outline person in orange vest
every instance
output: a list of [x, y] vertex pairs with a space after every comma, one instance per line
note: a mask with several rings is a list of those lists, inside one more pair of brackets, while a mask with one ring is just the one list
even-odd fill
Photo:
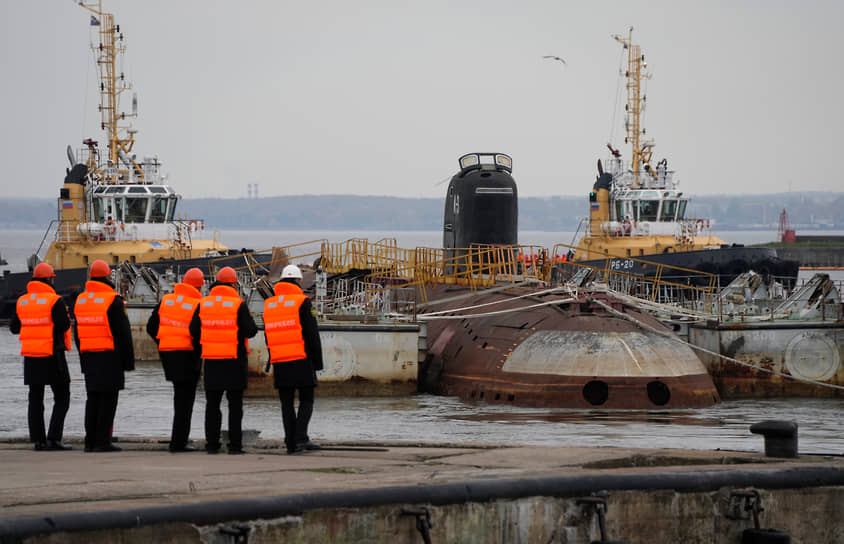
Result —
[[[27, 284], [27, 293], [19, 297], [9, 324], [11, 334], [20, 334], [21, 354], [24, 358], [24, 383], [29, 386], [28, 407], [28, 418], [29, 434], [35, 450], [69, 450], [73, 448], [62, 443], [64, 423], [70, 400], [70, 378], [64, 351], [71, 350], [70, 331], [70, 320], [67, 308], [61, 296], [57, 295], [53, 287], [54, 270], [48, 263], [39, 263], [33, 270], [32, 280]], [[50, 385], [54, 399], [49, 431], [45, 433], [44, 414], [44, 385]]]
[[205, 428], [207, 454], [218, 454], [221, 448], [220, 437], [222, 417], [220, 408], [224, 391], [228, 402], [229, 443], [227, 447], [229, 454], [243, 454], [242, 439], [243, 392], [247, 388], [248, 352], [248, 339], [255, 336], [258, 330], [246, 304], [240, 297], [236, 288], [237, 276], [232, 267], [224, 267], [218, 273], [208, 295], [202, 299], [193, 315], [189, 328], [191, 336], [200, 339], [202, 357], [204, 364], [204, 386], [206, 393]]
[[156, 341], [166, 380], [173, 383], [174, 396], [173, 401], [174, 412], [169, 449], [172, 453], [197, 451], [188, 445], [193, 409], [201, 365], [199, 337], [192, 337], [189, 330], [191, 319], [202, 296], [200, 290], [205, 282], [204, 273], [198, 268], [191, 268], [183, 275], [182, 282], [175, 285], [173, 293], [165, 294], [160, 302], [153, 310], [147, 324], [147, 332]]
[[117, 294], [110, 278], [111, 271], [107, 263], [98, 259], [91, 264], [85, 290], [77, 296], [73, 311], [76, 321], [76, 341], [80, 354], [81, 369], [84, 375], [87, 395], [85, 410], [85, 452], [116, 452], [122, 449], [112, 443], [112, 429], [118, 402], [119, 391], [124, 388], [124, 371], [134, 370], [134, 353], [131, 330], [123, 298]]
[[[274, 386], [278, 391], [281, 407], [286, 446], [288, 454], [320, 448], [308, 438], [308, 428], [313, 410], [315, 388], [318, 384], [316, 372], [323, 369], [322, 349], [316, 317], [310, 301], [301, 288], [302, 272], [296, 265], [287, 265], [282, 272], [281, 279], [274, 287], [274, 296], [265, 300], [263, 317], [265, 328], [265, 339], [269, 354], [268, 366], [273, 365]], [[299, 393], [298, 414], [294, 406], [294, 396], [297, 389]]]

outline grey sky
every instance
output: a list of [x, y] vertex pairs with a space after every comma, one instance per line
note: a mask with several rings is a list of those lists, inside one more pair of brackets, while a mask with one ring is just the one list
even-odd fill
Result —
[[[127, 38], [126, 71], [139, 95], [137, 155], [158, 155], [177, 190], [189, 197], [246, 197], [248, 183], [259, 183], [261, 196], [301, 194], [368, 194], [440, 198], [446, 186], [436, 184], [456, 172], [458, 155], [473, 151], [498, 151], [513, 155], [515, 176], [522, 196], [578, 195], [590, 190], [597, 158], [605, 158], [608, 139], [622, 146], [622, 111], [612, 123], [622, 47], [610, 38], [634, 25], [634, 42], [642, 45], [651, 73], [644, 126], [656, 142], [655, 160], [666, 157], [681, 179], [681, 189], [693, 194], [781, 192], [791, 190], [844, 190], [839, 174], [844, 112], [841, 30], [844, 1], [623, 1], [613, 2], [521, 1], [321, 1], [103, 0]], [[88, 13], [71, 0], [4, 1], [0, 5], [2, 23], [0, 156], [4, 164], [3, 189], [7, 196], [56, 196], [66, 165], [65, 146], [80, 147], [85, 136], [104, 141], [98, 119]], [[544, 55], [561, 55], [568, 65], [540, 58]]]

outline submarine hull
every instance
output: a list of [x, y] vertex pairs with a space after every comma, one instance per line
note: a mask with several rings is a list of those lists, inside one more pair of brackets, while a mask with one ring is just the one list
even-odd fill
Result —
[[[669, 330], [652, 317], [605, 294], [582, 295], [567, 302], [553, 303], [554, 299], [565, 299], [559, 294], [532, 296], [526, 287], [488, 293], [438, 286], [429, 293], [427, 312], [456, 311], [428, 322], [428, 355], [420, 373], [420, 386], [424, 391], [468, 400], [536, 407], [622, 409], [679, 409], [711, 406], [721, 400], [705, 367], [691, 348], [647, 329]], [[607, 311], [596, 300], [629, 317], [625, 319]], [[471, 317], [487, 308], [495, 308], [483, 317]], [[474, 310], [460, 309], [469, 305], [477, 306], [494, 303]]]

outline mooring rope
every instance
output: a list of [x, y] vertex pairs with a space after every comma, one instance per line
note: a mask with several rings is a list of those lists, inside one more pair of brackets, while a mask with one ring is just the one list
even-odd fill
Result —
[[475, 314], [449, 315], [419, 314], [416, 316], [418, 320], [426, 321], [433, 320], [464, 319], [468, 319], [491, 316], [520, 311], [546, 306], [566, 303], [575, 301], [575, 298], [567, 298], [565, 299], [557, 299], [531, 305], [508, 309]]
[[[535, 292], [504, 299], [494, 301], [465, 307], [424, 313], [418, 315], [428, 317], [475, 309], [482, 307], [518, 300], [524, 298], [542, 295], [569, 289], [562, 287], [556, 287]], [[522, 307], [514, 309], [515, 310], [522, 309], [520, 308]]]
[[704, 321], [714, 318], [713, 314], [707, 312], [697, 311], [643, 299], [617, 291], [607, 286], [600, 286], [592, 290], [605, 292], [634, 306], [644, 309], [649, 309], [655, 311], [662, 311], [671, 314], [691, 318], [698, 322]]

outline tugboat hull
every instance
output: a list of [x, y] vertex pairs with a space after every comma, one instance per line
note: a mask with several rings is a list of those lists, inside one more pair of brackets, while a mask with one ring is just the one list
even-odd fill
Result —
[[[779, 259], [775, 249], [766, 247], [749, 247], [734, 245], [720, 248], [637, 256], [635, 260], [621, 257], [610, 257], [609, 269], [614, 272], [621, 272], [638, 276], [653, 277], [657, 272], [657, 266], [687, 269], [717, 275], [721, 286], [726, 286], [744, 272], [752, 270], [765, 277], [769, 276], [782, 283], [787, 288], [793, 287], [799, 271], [799, 261]], [[680, 283], [708, 281], [708, 277], [669, 268], [662, 268], [660, 278], [666, 280]], [[598, 268], [606, 268], [608, 259], [587, 260], [579, 263]], [[579, 268], [574, 266], [562, 264], [560, 268], [564, 278], [573, 275]]]

